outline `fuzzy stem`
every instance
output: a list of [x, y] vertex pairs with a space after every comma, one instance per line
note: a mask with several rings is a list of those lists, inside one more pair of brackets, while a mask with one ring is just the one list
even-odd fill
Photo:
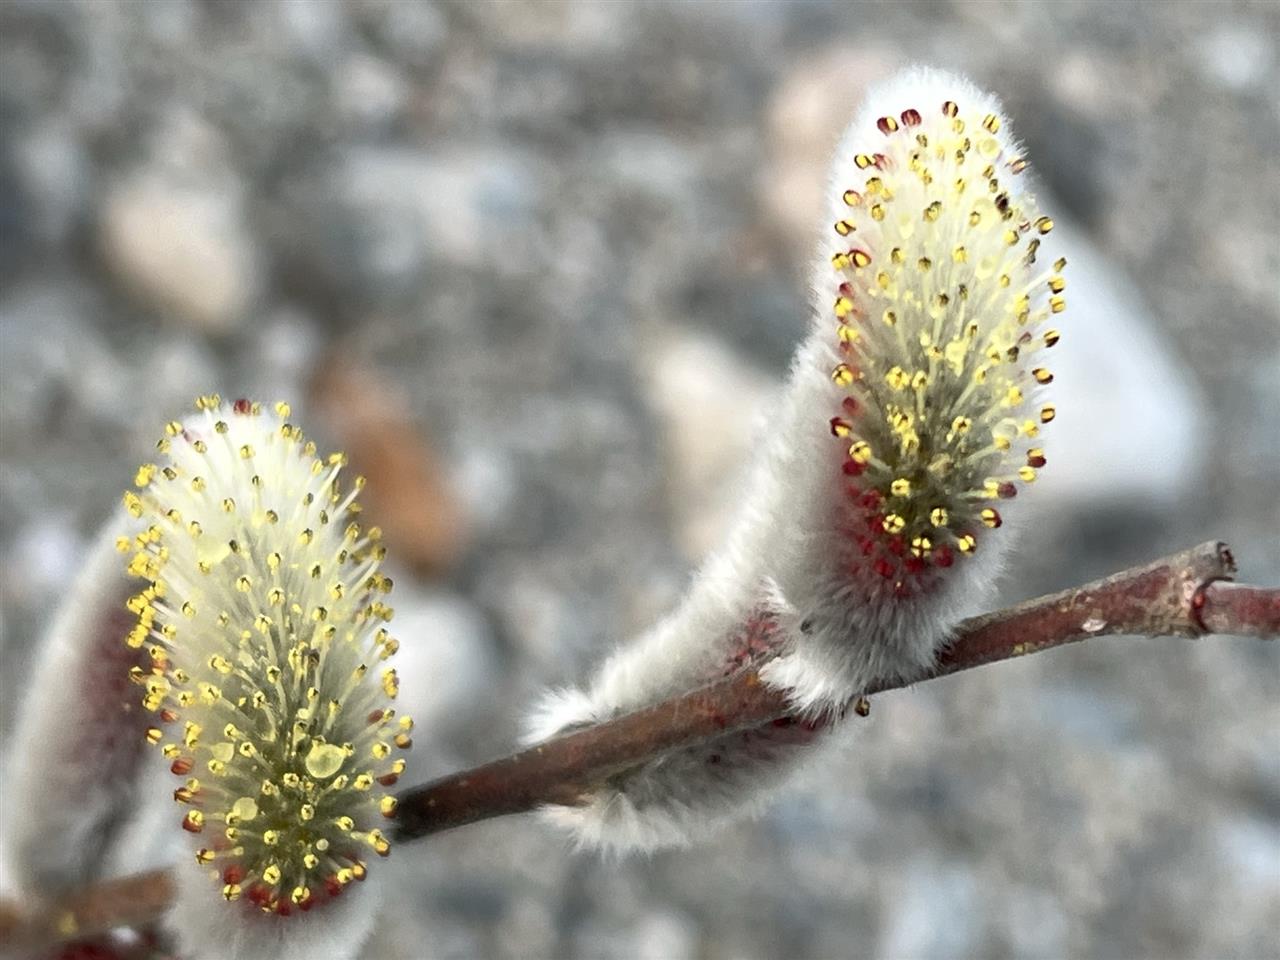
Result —
[[[544, 804], [572, 805], [608, 778], [670, 750], [792, 715], [786, 695], [764, 684], [754, 669], [630, 714], [554, 738], [518, 753], [401, 793], [395, 830], [399, 840], [412, 840], [477, 821], [530, 810]], [[864, 692], [870, 695], [1095, 637], [1128, 634], [1192, 637], [1218, 633], [1274, 639], [1280, 632], [1280, 590], [1229, 583], [1235, 564], [1224, 544], [1211, 542], [1110, 577], [963, 622], [934, 670], [912, 680], [886, 682]], [[10, 945], [34, 945], [94, 934], [121, 925], [145, 925], [159, 918], [172, 895], [168, 873], [155, 871], [92, 886], [52, 907], [20, 912], [15, 906], [0, 904], [0, 938]], [[854, 712], [865, 713], [860, 701]]]

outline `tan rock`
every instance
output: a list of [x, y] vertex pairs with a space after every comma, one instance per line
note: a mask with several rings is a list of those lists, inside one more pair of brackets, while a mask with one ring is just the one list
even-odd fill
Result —
[[114, 186], [103, 203], [98, 238], [101, 253], [116, 280], [147, 306], [170, 319], [208, 333], [225, 333], [241, 324], [258, 288], [258, 264], [253, 241], [244, 223], [238, 198], [223, 191], [178, 184], [159, 176], [143, 173]]

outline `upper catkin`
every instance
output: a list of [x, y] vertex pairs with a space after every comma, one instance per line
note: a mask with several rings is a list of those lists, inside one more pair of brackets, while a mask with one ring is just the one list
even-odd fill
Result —
[[582, 807], [551, 807], [548, 815], [570, 827], [581, 841], [624, 850], [685, 842], [707, 828], [751, 809], [791, 772], [823, 727], [876, 681], [910, 680], [930, 667], [958, 621], [979, 609], [994, 587], [1006, 538], [998, 533], [1008, 503], [1046, 464], [1039, 434], [1056, 412], [1040, 395], [1053, 378], [1042, 356], [1060, 337], [1051, 320], [1065, 308], [1063, 261], [1042, 248], [1053, 226], [1028, 190], [1025, 159], [996, 100], [961, 78], [939, 71], [913, 68], [874, 90], [840, 142], [830, 177], [828, 221], [814, 278], [815, 320], [793, 363], [786, 395], [775, 419], [760, 428], [761, 456], [726, 546], [707, 561], [680, 607], [660, 625], [611, 656], [587, 690], [549, 697], [529, 730], [533, 738], [643, 707], [753, 663], [812, 723], [771, 725], [670, 754], [615, 779]]

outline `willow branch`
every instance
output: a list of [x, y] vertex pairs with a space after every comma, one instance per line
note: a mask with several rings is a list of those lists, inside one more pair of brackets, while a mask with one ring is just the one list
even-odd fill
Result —
[[[754, 669], [650, 707], [550, 739], [521, 752], [400, 793], [394, 830], [401, 841], [416, 839], [473, 822], [528, 811], [545, 804], [574, 805], [610, 777], [668, 752], [753, 726], [795, 719], [785, 695], [765, 685]], [[865, 697], [989, 664], [1107, 635], [1198, 636], [1213, 633], [1272, 638], [1280, 634], [1280, 590], [1229, 583], [1235, 564], [1224, 544], [1211, 542], [1104, 579], [962, 622], [935, 669], [922, 676], [875, 685], [853, 704], [855, 714], [865, 714]], [[95, 885], [54, 905], [21, 913], [11, 905], [0, 906], [0, 934], [6, 945], [40, 944], [92, 935], [117, 926], [144, 926], [160, 917], [172, 894], [171, 878], [162, 870]]]

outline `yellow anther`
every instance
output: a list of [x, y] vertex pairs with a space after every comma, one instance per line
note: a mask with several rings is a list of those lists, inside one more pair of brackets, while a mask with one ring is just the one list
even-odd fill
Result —
[[872, 456], [872, 450], [869, 443], [864, 440], [857, 440], [849, 447], [848, 452], [850, 459], [857, 463], [862, 464], [869, 462]]
[[910, 496], [912, 487], [910, 480], [905, 478], [895, 479], [891, 484], [890, 489], [893, 496], [898, 497], [906, 497]]
[[884, 531], [891, 534], [896, 534], [902, 531], [905, 526], [905, 519], [899, 515], [891, 513], [884, 517], [882, 524]]
[[899, 366], [895, 365], [885, 374], [885, 380], [889, 387], [894, 390], [900, 390], [904, 389], [908, 386], [910, 379], [907, 373]]
[[930, 513], [930, 521], [933, 526], [938, 527], [946, 527], [949, 517], [948, 511], [942, 507], [934, 507]]

